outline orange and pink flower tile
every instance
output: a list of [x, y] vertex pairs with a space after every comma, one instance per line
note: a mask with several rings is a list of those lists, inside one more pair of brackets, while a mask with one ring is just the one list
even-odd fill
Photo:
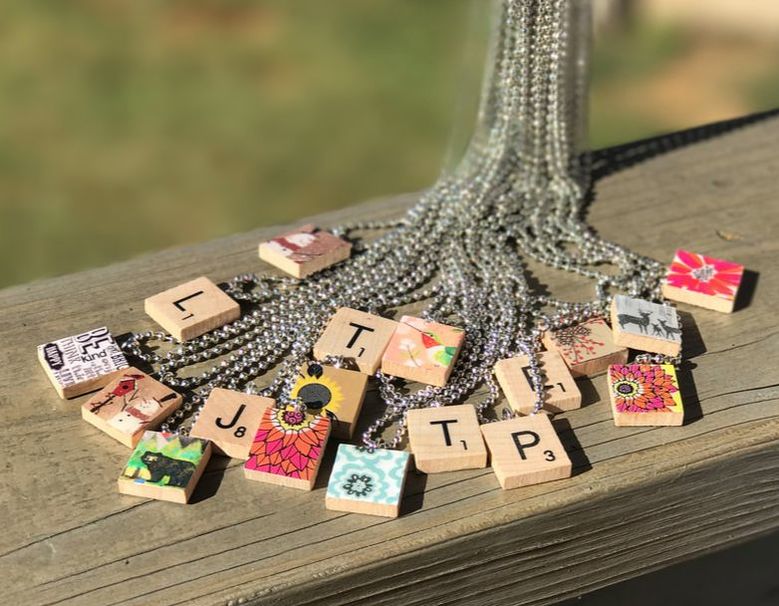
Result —
[[309, 414], [290, 406], [283, 408], [266, 408], [250, 449], [250, 455], [244, 466], [246, 478], [287, 486], [312, 490], [331, 429], [329, 417]]

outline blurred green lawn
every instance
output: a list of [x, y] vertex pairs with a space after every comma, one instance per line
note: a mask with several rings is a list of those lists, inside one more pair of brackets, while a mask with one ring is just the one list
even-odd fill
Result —
[[[476, 0], [291, 0], [174, 0], [162, 3], [145, 0], [6, 0], [0, 9], [0, 255], [0, 286], [104, 264], [146, 251], [284, 222], [379, 195], [421, 189], [432, 182], [440, 170], [461, 90], [477, 91], [464, 62], [482, 63], [479, 53], [465, 52], [463, 37]], [[619, 38], [596, 51], [592, 142], [599, 146], [644, 136], [675, 126], [658, 115], [608, 103], [616, 78], [650, 77], [685, 49], [684, 41], [668, 30], [650, 28], [636, 36]], [[765, 105], [779, 98], [775, 82], [758, 76], [743, 85]]]

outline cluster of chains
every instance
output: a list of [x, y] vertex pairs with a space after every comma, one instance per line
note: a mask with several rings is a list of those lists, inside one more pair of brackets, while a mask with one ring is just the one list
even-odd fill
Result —
[[[536, 358], [543, 333], [604, 314], [614, 290], [658, 301], [662, 264], [599, 238], [583, 221], [582, 208], [589, 186], [589, 160], [581, 150], [587, 98], [586, 69], [590, 22], [586, 3], [563, 0], [502, 0], [475, 134], [458, 168], [440, 179], [401, 220], [391, 224], [367, 222], [341, 226], [332, 231], [354, 242], [352, 258], [302, 281], [254, 274], [236, 276], [226, 285], [226, 293], [245, 304], [243, 318], [183, 344], [162, 333], [135, 333], [121, 344], [125, 352], [153, 365], [158, 380], [185, 393], [185, 404], [161, 426], [162, 431], [187, 433], [186, 420], [195, 421], [211, 389], [221, 387], [274, 397], [279, 405], [296, 404], [289, 399], [300, 366], [308, 360], [312, 346], [337, 308], [348, 307], [390, 316], [401, 306], [423, 304], [422, 318], [460, 326], [465, 330], [465, 344], [447, 385], [408, 392], [400, 380], [376, 372], [380, 395], [387, 408], [361, 436], [367, 448], [398, 448], [404, 436], [407, 410], [457, 403], [480, 391], [475, 406], [482, 423], [498, 418], [490, 412], [500, 396], [492, 371], [497, 361], [519, 354], [528, 355], [537, 413], [543, 404], [545, 378]], [[523, 257], [593, 280], [594, 300], [574, 304], [534, 292], [527, 279]], [[163, 355], [150, 350], [150, 341], [171, 341], [171, 348]], [[276, 374], [268, 386], [260, 390], [253, 381], [272, 370]], [[193, 374], [192, 366], [211, 362], [202, 374]], [[600, 264], [610, 265], [610, 273], [596, 271]]]

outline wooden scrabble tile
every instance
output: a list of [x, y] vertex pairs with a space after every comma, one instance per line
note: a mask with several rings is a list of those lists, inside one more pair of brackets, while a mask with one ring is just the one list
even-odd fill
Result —
[[81, 409], [83, 419], [95, 426], [128, 447], [134, 447], [146, 431], [154, 430], [182, 404], [182, 396], [170, 388], [134, 367], [130, 367], [112, 374], [110, 382], [100, 391], [84, 403]]
[[207, 277], [200, 277], [148, 298], [145, 301], [145, 312], [174, 337], [180, 341], [192, 339], [240, 318], [240, 308], [238, 303], [231, 298]]
[[303, 278], [337, 263], [349, 258], [351, 251], [351, 244], [340, 238], [326, 231], [321, 231], [313, 225], [309, 224], [260, 244], [259, 249], [260, 258], [281, 270], [297, 278]]
[[576, 325], [552, 331], [548, 331], [543, 338], [545, 349], [559, 353], [570, 370], [572, 377], [590, 377], [606, 371], [610, 364], [623, 363], [627, 361], [628, 353], [627, 349], [615, 343], [611, 329], [603, 318], [591, 318]]
[[321, 360], [329, 355], [342, 356], [347, 360], [357, 365], [361, 372], [372, 375], [378, 370], [382, 356], [397, 326], [397, 322], [371, 314], [349, 308], [342, 307], [337, 310], [330, 320], [325, 330], [314, 346], [313, 351], [314, 357]]
[[620, 345], [638, 350], [670, 356], [675, 356], [679, 354], [681, 349], [681, 329], [676, 311], [673, 307], [654, 303], [617, 294], [612, 300], [611, 311], [612, 328], [615, 342]]
[[530, 416], [481, 425], [481, 429], [490, 454], [491, 465], [503, 490], [570, 477], [572, 470], [572, 464], [548, 416], [543, 413]]
[[126, 359], [106, 327], [101, 327], [84, 333], [67, 337], [38, 346], [38, 358], [47, 375], [61, 398], [72, 398], [103, 387], [111, 378], [112, 373], [128, 366]]
[[309, 362], [300, 368], [298, 379], [290, 394], [290, 398], [300, 398], [311, 414], [326, 414], [331, 420], [333, 437], [345, 439], [351, 438], [356, 427], [367, 388], [368, 376], [359, 372]]
[[[538, 354], [539, 365], [546, 377], [544, 409], [556, 413], [580, 408], [582, 399], [579, 389], [562, 357], [555, 351], [545, 351]], [[535, 406], [536, 397], [531, 380], [529, 361], [527, 356], [521, 355], [516, 357], [499, 361], [495, 366], [495, 374], [511, 408], [515, 411], [525, 415], [531, 414]]]
[[249, 479], [306, 490], [312, 490], [331, 429], [331, 421], [325, 416], [316, 416], [296, 411], [293, 407], [277, 408], [265, 408], [258, 430], [251, 445], [249, 458], [244, 465], [245, 476]]
[[211, 456], [211, 446], [208, 440], [152, 431], [148, 431], [142, 436], [118, 480], [118, 491], [123, 494], [182, 503], [187, 503]]
[[326, 492], [325, 507], [330, 510], [351, 512], [396, 518], [399, 514], [410, 457], [407, 452], [381, 449], [377, 449], [372, 452], [349, 444], [340, 444], [338, 450]]
[[673, 261], [669, 267], [662, 288], [663, 296], [669, 299], [726, 313], [733, 311], [737, 293], [743, 277], [744, 266], [739, 264], [679, 249], [675, 254]]
[[400, 321], [382, 357], [382, 373], [441, 387], [446, 384], [459, 354], [464, 338], [463, 329], [404, 315]]
[[215, 453], [246, 461], [249, 456], [249, 451], [265, 409], [275, 405], [274, 399], [221, 388], [215, 388], [210, 393], [197, 419], [190, 430], [190, 436], [211, 440]]
[[678, 426], [683, 424], [684, 410], [675, 369], [673, 365], [630, 364], [626, 365], [614, 365], [609, 368], [608, 379], [609, 391], [615, 426]]
[[475, 409], [471, 404], [408, 410], [407, 421], [409, 442], [414, 458], [416, 469], [426, 473], [433, 473], [465, 469], [484, 468], [487, 463], [487, 454]]

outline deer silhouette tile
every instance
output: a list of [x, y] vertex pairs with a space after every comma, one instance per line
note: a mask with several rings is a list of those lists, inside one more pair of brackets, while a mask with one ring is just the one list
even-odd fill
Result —
[[638, 350], [672, 356], [680, 354], [682, 341], [681, 328], [676, 311], [673, 307], [617, 294], [612, 300], [611, 313], [611, 320], [615, 343]]

